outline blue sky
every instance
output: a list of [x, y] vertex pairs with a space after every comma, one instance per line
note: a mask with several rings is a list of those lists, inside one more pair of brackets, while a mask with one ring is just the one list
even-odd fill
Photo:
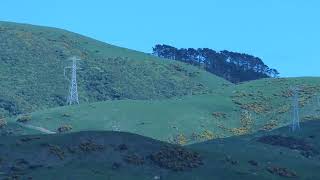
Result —
[[89, 36], [108, 43], [150, 53], [154, 44], [161, 43], [172, 45], [180, 48], [185, 47], [206, 47], [218, 50], [227, 50], [248, 53], [262, 58], [266, 64], [279, 70], [282, 76], [320, 76], [320, 28], [320, 0], [182, 0], [105, 0], [1, 0], [0, 13], [0, 20], [19, 22], [63, 28], [72, 31]]

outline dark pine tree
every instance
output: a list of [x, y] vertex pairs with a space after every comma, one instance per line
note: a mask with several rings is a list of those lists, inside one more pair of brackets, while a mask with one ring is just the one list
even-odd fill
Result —
[[180, 61], [197, 66], [201, 67], [207, 71], [216, 75], [224, 78], [234, 83], [265, 78], [274, 78], [279, 76], [279, 72], [275, 69], [270, 68], [259, 58], [248, 54], [226, 51], [226, 50], [218, 52], [208, 48], [200, 48], [196, 49], [192, 48], [184, 48], [178, 49], [172, 46], [167, 45], [163, 44], [164, 45], [157, 44], [153, 49], [153, 55], [164, 58], [174, 60]]

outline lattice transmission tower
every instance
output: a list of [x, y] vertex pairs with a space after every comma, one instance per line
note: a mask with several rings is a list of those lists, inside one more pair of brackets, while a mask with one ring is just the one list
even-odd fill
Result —
[[[67, 98], [67, 104], [70, 105], [75, 104], [79, 104], [78, 92], [77, 85], [77, 61], [81, 60], [80, 59], [76, 57], [71, 57], [70, 60], [72, 60], [72, 66], [68, 66], [64, 68], [64, 75], [67, 80], [70, 81], [69, 94]], [[66, 76], [66, 69], [71, 69], [71, 79], [68, 79]]]
[[293, 116], [291, 128], [292, 131], [295, 131], [300, 129], [300, 124], [299, 107], [299, 103], [298, 98], [299, 100], [299, 93], [298, 95], [299, 89], [299, 88], [294, 87], [296, 88], [291, 88], [293, 95], [293, 100], [292, 104], [293, 110]]

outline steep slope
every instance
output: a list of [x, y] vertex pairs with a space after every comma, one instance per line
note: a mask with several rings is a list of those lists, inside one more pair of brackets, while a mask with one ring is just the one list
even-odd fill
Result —
[[224, 84], [231, 84], [224, 80], [215, 76], [210, 75], [202, 70], [180, 63], [170, 61], [127, 49], [114, 46], [77, 34], [60, 29], [5, 22], [0, 22], [0, 115], [5, 116], [10, 115], [14, 115], [50, 107], [60, 106], [65, 104], [69, 83], [63, 75], [64, 67], [70, 66], [71, 61], [67, 59], [73, 56], [79, 57], [83, 60], [78, 63], [80, 68], [78, 72], [79, 93], [81, 102], [91, 102], [107, 100], [124, 99], [160, 99], [176, 97], [191, 94], [204, 94], [212, 91]]
[[174, 180], [219, 179], [230, 180], [239, 179], [254, 180], [258, 179], [265, 180], [271, 179], [275, 180], [288, 178], [298, 180], [315, 180], [320, 178], [320, 173], [318, 173], [320, 153], [319, 134], [320, 121], [309, 121], [301, 125], [305, 128], [296, 133], [291, 133], [287, 127], [266, 133], [259, 133], [248, 136], [242, 136], [215, 140], [190, 146], [182, 147], [172, 145], [134, 134], [114, 132], [83, 132], [59, 135], [15, 136], [0, 136], [0, 178], [23, 179], [33, 179], [37, 180], [48, 179], [93, 179], [142, 180], [159, 179]]

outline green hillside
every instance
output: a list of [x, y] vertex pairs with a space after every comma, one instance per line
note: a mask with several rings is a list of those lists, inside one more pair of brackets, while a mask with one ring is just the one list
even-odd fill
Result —
[[[146, 179], [185, 180], [219, 179], [228, 180], [240, 179], [253, 180], [275, 180], [287, 178], [298, 180], [313, 180], [320, 179], [319, 173], [314, 173], [319, 169], [320, 149], [320, 78], [313, 77], [261, 79], [235, 85], [195, 67], [174, 61], [159, 58], [143, 53], [111, 45], [77, 34], [60, 29], [4, 22], [0, 22], [0, 179], [97, 179], [142, 180]], [[64, 67], [70, 66], [72, 56], [80, 57], [78, 75], [79, 105], [65, 106], [69, 83], [64, 76]], [[288, 129], [292, 120], [293, 88], [298, 88], [299, 115], [302, 122], [300, 131], [292, 132]]]
[[318, 173], [320, 153], [319, 134], [320, 121], [310, 121], [302, 124], [303, 130], [292, 134], [286, 127], [271, 132], [257, 133], [250, 135], [215, 140], [184, 147], [177, 146], [129, 133], [107, 132], [82, 132], [59, 135], [7, 136], [0, 136], [0, 179], [30, 179], [39, 180], [46, 179], [50, 180], [61, 179], [88, 179], [97, 180], [101, 179], [136, 180], [164, 179], [169, 180], [194, 180], [215, 179], [232, 180], [236, 179], [257, 180], [279, 180], [283, 179], [306, 180], [313, 180], [320, 179], [320, 174]]
[[[180, 63], [158, 58], [142, 53], [110, 45], [73, 33], [59, 29], [12, 23], [0, 22], [0, 51], [0, 120], [3, 115], [10, 125], [0, 129], [2, 134], [32, 134], [57, 132], [58, 128], [66, 126], [72, 127], [71, 132], [91, 130], [110, 130], [130, 132], [160, 140], [180, 144], [189, 144], [210, 139], [246, 134], [262, 130], [267, 131], [287, 125], [291, 122], [292, 116], [292, 87], [300, 87], [299, 99], [301, 120], [320, 119], [320, 106], [319, 102], [320, 78], [289, 78], [263, 79], [235, 85], [197, 68]], [[69, 56], [77, 56], [83, 58], [79, 63], [80, 69], [78, 75], [80, 100], [81, 104], [76, 106], [65, 106], [69, 83], [63, 76], [64, 67], [70, 65]], [[15, 120], [26, 118], [29, 122], [19, 123]]]
[[80, 102], [92, 102], [108, 100], [129, 99], [138, 99], [142, 100], [153, 99], [163, 99], [176, 97], [193, 94], [205, 94], [215, 90], [224, 84], [227, 85], [231, 84], [220, 78], [211, 75], [197, 68], [180, 63], [157, 58], [147, 54], [111, 45], [77, 34], [60, 29], [13, 23], [4, 22], [0, 22], [0, 116], [14, 115], [57, 106], [65, 105], [67, 96], [69, 83], [63, 75], [64, 67], [71, 65], [70, 57], [76, 56], [82, 59], [79, 63], [78, 80]]
[[[35, 112], [30, 114], [30, 120], [24, 124], [40, 127], [56, 132], [59, 127], [66, 126], [72, 126], [71, 132], [90, 130], [109, 130], [131, 132], [164, 141], [180, 144], [187, 144], [204, 141], [210, 139], [239, 135], [261, 131], [267, 131], [290, 124], [292, 119], [292, 95], [290, 89], [292, 87], [300, 87], [299, 100], [301, 121], [306, 121], [312, 119], [320, 119], [320, 106], [317, 101], [320, 90], [320, 78], [290, 78], [288, 79], [264, 79], [242, 84], [235, 86], [223, 87], [218, 91], [205, 95], [197, 95], [181, 97], [180, 99], [158, 100], [130, 100], [108, 101], [70, 106], [61, 107]], [[17, 116], [7, 120], [13, 123], [21, 117]]]

